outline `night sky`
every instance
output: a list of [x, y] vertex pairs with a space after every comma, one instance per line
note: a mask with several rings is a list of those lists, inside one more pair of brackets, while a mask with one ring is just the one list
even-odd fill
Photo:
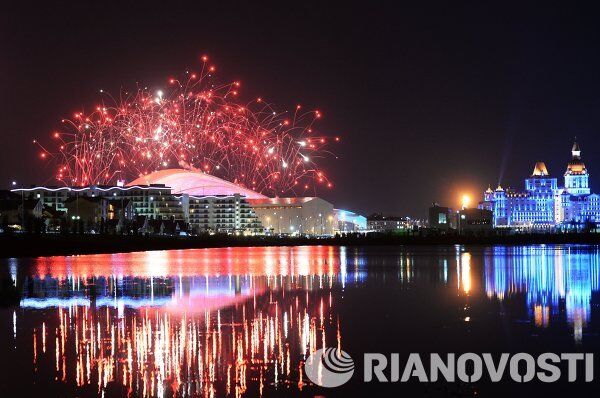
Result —
[[324, 117], [317, 126], [326, 134], [343, 138], [333, 149], [338, 156], [322, 163], [336, 187], [318, 193], [338, 207], [362, 212], [423, 217], [432, 201], [456, 207], [463, 191], [478, 197], [489, 184], [522, 188], [536, 161], [545, 161], [551, 174], [562, 180], [574, 136], [578, 137], [594, 191], [600, 193], [600, 158], [598, 150], [600, 123], [600, 15], [594, 8], [549, 6], [541, 3], [513, 7], [502, 1], [496, 9], [477, 2], [448, 2], [417, 9], [364, 2], [357, 6], [319, 2], [248, 2], [244, 5], [226, 2], [161, 3], [136, 7], [101, 1], [85, 6], [78, 2], [10, 9], [16, 4], [4, 5], [0, 18], [0, 131], [1, 141], [0, 186], [7, 187], [13, 179], [21, 184], [50, 183], [53, 173], [40, 158], [32, 140], [51, 142], [50, 133], [60, 127], [60, 119], [97, 102], [99, 88], [118, 94], [121, 88], [135, 88], [136, 82], [161, 87], [168, 77], [198, 65], [200, 54], [209, 54], [223, 80], [242, 80], [242, 99], [263, 96], [282, 109], [292, 109], [297, 103], [324, 111]]

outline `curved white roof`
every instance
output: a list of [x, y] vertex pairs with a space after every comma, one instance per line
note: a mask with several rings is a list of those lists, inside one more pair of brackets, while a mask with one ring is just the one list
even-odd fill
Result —
[[165, 169], [138, 178], [127, 184], [129, 186], [138, 185], [162, 184], [173, 189], [173, 193], [177, 194], [184, 193], [191, 195], [227, 195], [240, 194], [251, 199], [258, 199], [267, 198], [266, 196], [259, 193], [222, 179], [199, 171], [192, 171], [184, 169]]

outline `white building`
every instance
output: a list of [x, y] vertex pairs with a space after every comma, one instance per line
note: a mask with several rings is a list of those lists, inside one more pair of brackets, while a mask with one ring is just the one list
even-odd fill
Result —
[[196, 232], [211, 231], [209, 232], [232, 233], [255, 234], [263, 232], [262, 226], [251, 206], [243, 196], [239, 194], [229, 195], [207, 196], [199, 196], [183, 194], [180, 198], [184, 212], [192, 230]]
[[266, 233], [275, 234], [288, 234], [333, 235], [337, 226], [337, 218], [332, 204], [318, 197], [300, 197], [296, 198], [281, 198], [247, 199], [261, 223]]

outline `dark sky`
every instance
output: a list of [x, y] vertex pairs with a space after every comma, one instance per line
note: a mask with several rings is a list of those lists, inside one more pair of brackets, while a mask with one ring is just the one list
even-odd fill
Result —
[[598, 153], [600, 120], [600, 16], [596, 10], [574, 5], [521, 4], [513, 6], [501, 1], [496, 8], [476, 2], [426, 2], [428, 7], [408, 8], [395, 3], [362, 2], [357, 6], [320, 2], [166, 2], [136, 6], [104, 1], [86, 5], [81, 2], [23, 6], [4, 5], [0, 18], [0, 132], [2, 146], [0, 186], [7, 186], [13, 179], [26, 184], [47, 182], [52, 173], [39, 158], [31, 139], [50, 140], [49, 135], [72, 111], [95, 104], [100, 88], [116, 93], [123, 87], [134, 87], [137, 81], [150, 85], [164, 84], [166, 78], [197, 65], [200, 54], [210, 54], [224, 80], [241, 79], [245, 98], [266, 97], [283, 109], [299, 103], [323, 110], [325, 117], [319, 125], [322, 132], [342, 136], [342, 143], [333, 148], [339, 157], [323, 164], [336, 186], [320, 194], [337, 206], [366, 213], [375, 211], [396, 215], [424, 216], [431, 201], [457, 206], [459, 194], [465, 190], [475, 194], [502, 178], [502, 184], [521, 188], [536, 160], [546, 160], [550, 173], [562, 179], [574, 135], [578, 137], [591, 177], [592, 189], [600, 192], [600, 157]]

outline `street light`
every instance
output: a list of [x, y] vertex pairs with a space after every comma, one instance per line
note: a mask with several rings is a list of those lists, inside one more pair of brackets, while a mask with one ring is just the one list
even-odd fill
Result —
[[[24, 207], [24, 193], [22, 185], [21, 187], [21, 231], [24, 231]], [[13, 180], [11, 184], [14, 188], [17, 184], [17, 181]]]

